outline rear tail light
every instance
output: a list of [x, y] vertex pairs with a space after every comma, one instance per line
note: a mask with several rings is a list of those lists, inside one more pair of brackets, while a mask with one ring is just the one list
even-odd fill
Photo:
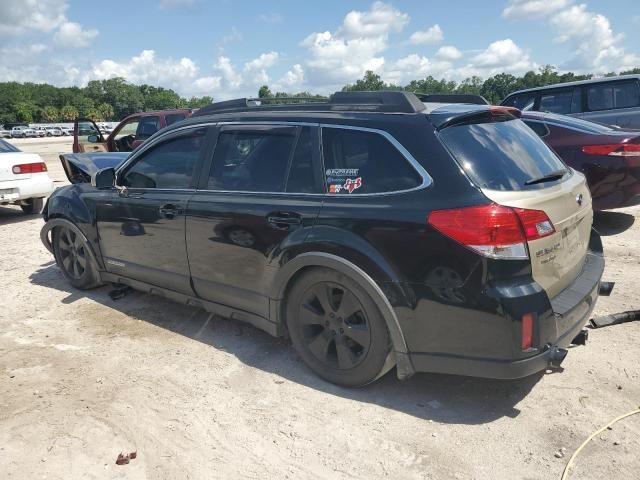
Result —
[[640, 144], [610, 144], [608, 145], [590, 145], [582, 147], [582, 151], [587, 154], [607, 156], [636, 157], [640, 156]]
[[47, 168], [45, 163], [41, 162], [42, 163], [36, 163], [24, 164], [16, 165], [12, 167], [12, 172], [15, 174], [29, 174], [36, 173], [47, 172]]
[[446, 236], [486, 257], [502, 259], [528, 259], [528, 254], [526, 242], [545, 237], [555, 233], [555, 228], [544, 211], [507, 207], [495, 204], [487, 205], [435, 211], [430, 213], [427, 222]]
[[527, 313], [522, 316], [521, 337], [521, 350], [525, 351], [533, 347], [533, 319], [534, 318], [532, 313]]

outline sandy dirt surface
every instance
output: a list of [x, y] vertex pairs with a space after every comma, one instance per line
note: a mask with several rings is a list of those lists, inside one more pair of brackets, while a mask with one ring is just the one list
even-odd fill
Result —
[[[592, 431], [640, 405], [640, 321], [592, 331], [588, 345], [571, 349], [561, 373], [535, 375], [519, 381], [497, 381], [421, 373], [402, 383], [391, 374], [363, 389], [342, 389], [320, 380], [302, 364], [289, 344], [250, 327], [138, 292], [117, 301], [110, 300], [108, 286], [84, 293], [69, 286], [38, 238], [43, 221], [39, 216], [24, 216], [18, 207], [0, 207], [0, 270], [4, 284], [0, 296], [0, 479], [229, 479], [233, 478], [348, 479], [558, 479], [570, 455]], [[605, 279], [617, 282], [612, 297], [599, 299], [596, 315], [640, 308], [640, 231], [640, 207], [597, 215], [607, 254]], [[640, 414], [624, 420], [594, 440], [580, 455], [571, 479], [640, 479]], [[71, 148], [69, 142], [40, 140], [20, 142], [22, 149], [42, 153], [55, 180], [65, 181], [56, 154]], [[139, 453], [128, 465], [114, 465], [119, 452]]]

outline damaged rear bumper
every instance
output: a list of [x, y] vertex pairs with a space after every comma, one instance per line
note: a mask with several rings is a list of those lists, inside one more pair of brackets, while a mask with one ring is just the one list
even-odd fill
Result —
[[410, 358], [416, 372], [431, 372], [500, 379], [511, 379], [522, 378], [543, 370], [559, 367], [567, 354], [567, 347], [572, 344], [584, 344], [586, 337], [583, 330], [588, 321], [595, 306], [600, 290], [600, 284], [605, 262], [599, 237], [595, 233], [592, 237], [583, 269], [573, 283], [550, 301], [554, 328], [553, 341], [549, 341], [537, 348], [537, 352], [528, 357], [510, 360], [482, 358], [426, 353], [411, 353]]

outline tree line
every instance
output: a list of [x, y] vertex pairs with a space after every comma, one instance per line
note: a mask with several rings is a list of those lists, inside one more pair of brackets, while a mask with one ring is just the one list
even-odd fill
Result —
[[[508, 94], [518, 90], [565, 82], [591, 79], [595, 76], [591, 74], [581, 75], [570, 72], [560, 74], [554, 66], [547, 65], [540, 68], [538, 72], [530, 71], [519, 77], [506, 73], [501, 73], [490, 77], [484, 80], [477, 76], [467, 78], [460, 82], [443, 79], [436, 79], [431, 75], [423, 79], [413, 80], [404, 86], [386, 82], [377, 74], [371, 71], [367, 71], [362, 78], [351, 84], [346, 84], [341, 91], [358, 91], [399, 90], [430, 94], [474, 94], [481, 95], [493, 104], [500, 103]], [[260, 87], [259, 97], [267, 98], [290, 97], [318, 97], [308, 92], [303, 92], [292, 94], [284, 92], [272, 93], [267, 85]], [[604, 76], [610, 76], [630, 74], [640, 74], [640, 67], [625, 71], [608, 73]]]
[[86, 87], [57, 87], [47, 84], [8, 82], [0, 83], [0, 124], [19, 122], [29, 123], [36, 122], [68, 122], [80, 117], [89, 118], [95, 121], [117, 121], [130, 114], [135, 112], [176, 108], [197, 108], [210, 104], [213, 100], [211, 96], [184, 98], [172, 90], [148, 85], [136, 85], [129, 83], [123, 78], [114, 78], [106, 80], [89, 81]]
[[[134, 85], [121, 78], [89, 81], [86, 87], [60, 87], [44, 84], [10, 82], [0, 83], [0, 124], [19, 122], [67, 122], [79, 117], [89, 118], [95, 121], [117, 121], [132, 113], [173, 108], [197, 108], [210, 104], [214, 99], [210, 96], [183, 98], [173, 90], [149, 85]], [[411, 81], [404, 86], [386, 82], [376, 73], [368, 70], [362, 78], [343, 87], [343, 91], [401, 90], [423, 93], [472, 94], [482, 95], [491, 103], [498, 103], [512, 91], [570, 81], [590, 79], [593, 75], [581, 75], [570, 72], [560, 74], [554, 66], [546, 65], [536, 71], [530, 71], [521, 76], [502, 73], [483, 79], [474, 75], [460, 82], [443, 79], [436, 79], [432, 76]], [[273, 92], [265, 85], [258, 90], [259, 98], [270, 98], [277, 102], [279, 98], [289, 97], [310, 98], [322, 98], [322, 96], [305, 91], [296, 93]], [[640, 74], [640, 67], [620, 72], [609, 72], [606, 76], [621, 74]]]

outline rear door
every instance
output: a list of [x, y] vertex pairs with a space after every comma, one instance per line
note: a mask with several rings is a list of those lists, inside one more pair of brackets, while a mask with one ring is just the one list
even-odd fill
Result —
[[317, 127], [308, 125], [246, 124], [220, 126], [211, 164], [206, 166], [201, 177], [201, 184], [189, 202], [187, 213], [187, 246], [193, 286], [199, 296], [210, 301], [240, 309], [265, 317], [268, 313], [270, 280], [278, 261], [287, 249], [304, 241], [314, 224], [322, 203]]
[[544, 211], [556, 228], [553, 234], [528, 242], [531, 261], [533, 277], [546, 291], [551, 299], [573, 282], [583, 267], [593, 220], [590, 195], [585, 178], [582, 174], [568, 168], [546, 144], [520, 120], [498, 119], [502, 121], [486, 121], [449, 127], [440, 132], [441, 139], [467, 174], [481, 189], [485, 196], [496, 203], [506, 206]]
[[74, 123], [74, 135], [73, 152], [78, 153], [102, 151], [108, 151], [106, 142], [97, 125], [92, 120], [86, 119], [76, 119]]
[[625, 128], [640, 128], [640, 85], [637, 79], [632, 80], [604, 82], [586, 86], [586, 95], [587, 111], [582, 118], [608, 125], [615, 125]]

